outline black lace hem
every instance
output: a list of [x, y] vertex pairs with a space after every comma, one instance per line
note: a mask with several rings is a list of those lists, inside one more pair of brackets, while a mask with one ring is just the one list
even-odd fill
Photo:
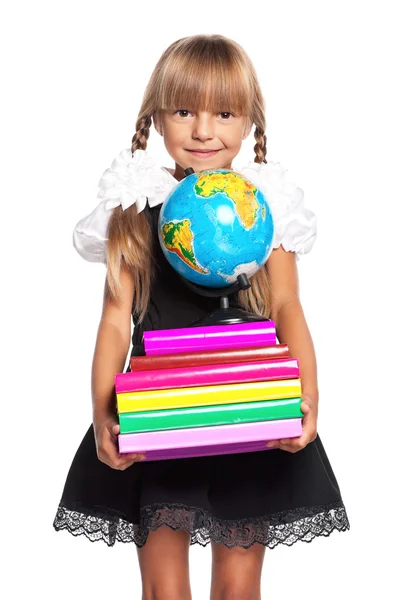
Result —
[[76, 503], [74, 510], [61, 501], [53, 525], [56, 531], [65, 529], [75, 536], [84, 535], [92, 542], [102, 540], [110, 547], [116, 542], [133, 542], [140, 548], [146, 543], [149, 531], [156, 530], [164, 524], [174, 530], [186, 530], [190, 535], [190, 545], [197, 544], [204, 546], [211, 542], [224, 545], [229, 548], [237, 546], [248, 549], [256, 542], [273, 549], [280, 544], [290, 546], [299, 541], [310, 542], [316, 537], [327, 537], [334, 531], [343, 531], [351, 529], [344, 505], [341, 501], [329, 504], [310, 507], [303, 507], [260, 517], [231, 520], [218, 519], [202, 509], [181, 504], [153, 504], [140, 509], [140, 524], [129, 523], [118, 512], [102, 507], [95, 507], [88, 509]]

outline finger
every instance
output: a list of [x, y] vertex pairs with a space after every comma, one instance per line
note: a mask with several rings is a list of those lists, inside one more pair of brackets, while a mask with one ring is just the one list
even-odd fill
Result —
[[115, 459], [111, 457], [110, 460], [106, 461], [109, 466], [117, 470], [125, 470], [131, 466], [135, 462], [140, 462], [145, 459], [140, 455], [136, 456], [131, 459], [123, 458], [123, 455], [118, 455], [120, 456], [116, 459]]
[[131, 462], [139, 460], [144, 460], [146, 457], [145, 453], [133, 453], [129, 454], [123, 453], [118, 456], [125, 462]]
[[279, 448], [279, 440], [271, 440], [266, 443], [266, 447], [271, 448]]
[[100, 443], [103, 448], [107, 449], [113, 449], [111, 448], [117, 449], [118, 445], [118, 439], [117, 435], [113, 433], [112, 429], [108, 428], [106, 428], [101, 434], [100, 439]]
[[295, 452], [305, 447], [306, 443], [305, 438], [307, 436], [302, 436], [298, 438], [291, 438], [280, 440], [280, 445], [281, 449], [285, 449], [291, 452]]
[[300, 436], [298, 436], [280, 439], [280, 443], [296, 444], [302, 440], [304, 434], [303, 430]]
[[311, 408], [309, 404], [307, 402], [303, 401], [300, 406], [301, 410], [304, 414], [306, 416], [311, 412]]
[[118, 468], [123, 463], [122, 456], [119, 452], [116, 443], [112, 439], [108, 439], [103, 442], [101, 449], [104, 454], [108, 459], [111, 467]]
[[317, 434], [316, 430], [316, 426], [315, 426], [311, 425], [307, 425], [309, 426], [303, 430], [303, 434], [301, 438], [302, 439], [302, 443], [306, 445], [310, 443], [315, 440]]
[[313, 438], [313, 434], [316, 433], [317, 425], [317, 419], [315, 415], [312, 412], [306, 415], [305, 415], [302, 421], [302, 436], [307, 436], [308, 440]]
[[293, 444], [289, 443], [281, 443], [280, 441], [280, 449], [291, 453], [295, 453], [299, 450]]
[[135, 462], [141, 462], [147, 459], [145, 454], [142, 455], [138, 455], [134, 460], [133, 458], [130, 464], [133, 464]]
[[290, 444], [294, 446], [298, 445], [298, 446], [302, 443], [306, 441], [306, 439], [308, 436], [307, 432], [303, 429], [301, 435], [297, 437], [286, 438], [279, 441]]
[[295, 453], [299, 451], [300, 449], [293, 445], [281, 444], [280, 449], [291, 453]]
[[141, 462], [146, 459], [144, 458], [140, 455], [136, 457], [131, 459], [132, 460], [123, 460], [120, 464], [120, 468], [121, 470], [125, 470], [137, 462]]
[[303, 401], [301, 404], [301, 411], [304, 415], [302, 418], [304, 424], [308, 419], [312, 419], [313, 418], [316, 422], [318, 415], [318, 410], [316, 405], [314, 405], [310, 402]]
[[308, 394], [304, 393], [302, 395], [302, 401], [306, 402], [311, 405], [315, 402], [315, 401], [314, 397]]

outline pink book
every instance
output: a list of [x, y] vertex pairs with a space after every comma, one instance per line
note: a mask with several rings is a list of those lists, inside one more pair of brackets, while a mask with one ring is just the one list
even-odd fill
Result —
[[146, 356], [155, 355], [213, 350], [232, 348], [240, 348], [258, 346], [275, 345], [277, 341], [276, 336], [275, 325], [273, 321], [261, 321], [229, 325], [221, 325], [150, 331], [144, 332], [143, 338]]
[[266, 442], [272, 440], [298, 437], [302, 436], [302, 419], [298, 418], [206, 427], [157, 431], [144, 433], [126, 434], [118, 434], [119, 453], [145, 453], [145, 460], [161, 460], [186, 457], [237, 453], [262, 449], [267, 449]]
[[253, 362], [237, 363], [176, 368], [119, 373], [115, 375], [115, 381], [116, 393], [122, 393], [135, 391], [190, 387], [259, 381], [299, 378], [299, 368], [297, 359], [289, 358]]

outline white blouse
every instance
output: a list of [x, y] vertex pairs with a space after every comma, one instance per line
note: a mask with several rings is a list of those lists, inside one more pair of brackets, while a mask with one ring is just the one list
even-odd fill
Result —
[[[152, 207], [162, 204], [173, 188], [179, 183], [165, 167], [158, 167], [147, 151], [137, 149], [133, 156], [130, 148], [122, 151], [112, 163], [110, 168], [105, 171], [100, 179], [98, 197], [101, 201], [90, 214], [82, 218], [75, 227], [73, 233], [73, 244], [79, 254], [87, 261], [106, 263], [106, 235], [108, 222], [113, 208], [121, 204], [124, 211], [135, 202], [138, 214], [144, 209], [147, 203]], [[279, 163], [270, 162], [259, 164], [252, 161], [238, 171], [260, 189], [270, 205], [274, 223], [274, 240], [273, 249], [282, 245], [284, 249], [295, 253], [297, 258], [310, 251], [316, 238], [316, 216], [303, 204], [304, 192], [291, 179], [286, 169]]]

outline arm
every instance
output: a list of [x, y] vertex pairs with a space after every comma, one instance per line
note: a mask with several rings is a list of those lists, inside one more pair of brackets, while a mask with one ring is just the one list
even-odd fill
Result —
[[103, 310], [98, 331], [92, 366], [92, 386], [93, 424], [97, 454], [100, 461], [115, 469], [124, 470], [137, 461], [144, 459], [143, 455], [132, 453], [120, 455], [117, 446], [117, 436], [119, 432], [119, 425], [116, 414], [115, 374], [123, 371], [130, 343], [131, 329], [131, 313], [134, 290], [134, 283], [132, 275], [125, 265], [121, 265], [120, 280], [122, 287], [122, 293], [119, 301], [113, 300], [107, 293], [107, 282], [105, 285]]
[[132, 275], [126, 267], [122, 265], [120, 277], [123, 291], [119, 302], [112, 300], [107, 293], [107, 281], [105, 285], [103, 309], [98, 331], [92, 366], [92, 390], [93, 418], [100, 418], [115, 415], [115, 374], [123, 371], [130, 343], [131, 333], [131, 312], [134, 290], [134, 283]]
[[315, 400], [318, 400], [317, 367], [314, 346], [299, 297], [299, 288], [298, 275], [295, 256], [293, 252], [286, 252], [281, 246], [272, 252], [267, 263], [269, 274], [271, 290], [271, 301], [272, 311], [271, 318], [275, 321], [277, 335], [279, 342], [288, 344], [291, 356], [299, 360], [302, 391], [310, 396]]
[[[303, 400], [302, 409], [305, 414], [303, 425], [307, 425], [308, 441], [313, 441], [316, 435], [316, 422], [318, 410], [318, 402], [319, 398], [317, 376], [317, 367], [314, 346], [299, 298], [299, 285], [296, 258], [293, 252], [286, 252], [282, 246], [272, 251], [267, 263], [271, 289], [271, 317], [275, 323], [277, 336], [280, 343], [287, 343], [291, 356], [298, 359], [299, 363]], [[310, 406], [311, 418], [307, 419], [306, 403]]]

